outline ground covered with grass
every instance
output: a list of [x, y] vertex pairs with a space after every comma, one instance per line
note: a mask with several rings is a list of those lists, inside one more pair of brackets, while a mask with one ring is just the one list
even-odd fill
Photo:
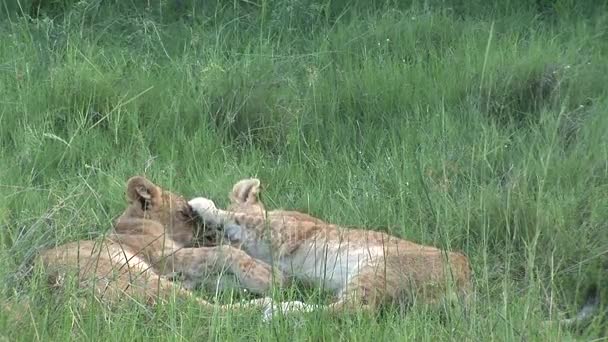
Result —
[[[302, 0], [218, 1], [157, 0], [3, 1], [0, 11], [0, 300], [0, 340], [255, 340], [518, 340], [601, 339], [607, 336], [605, 313], [578, 329], [540, 326], [542, 321], [576, 313], [588, 288], [597, 286], [606, 307], [608, 270], [608, 6], [593, 1], [457, 1], [380, 1]], [[225, 318], [198, 308], [194, 302], [177, 302], [152, 308], [130, 303], [107, 309], [76, 289], [51, 295], [27, 266], [38, 249], [69, 241], [103, 235], [125, 207], [125, 180], [138, 173], [187, 197], [205, 195], [225, 206], [229, 189], [240, 178], [256, 176], [263, 180], [267, 206], [299, 209], [339, 224], [385, 230], [408, 239], [466, 252], [474, 268], [477, 301], [468, 315], [413, 309], [405, 314], [387, 312], [380, 316], [327, 316], [316, 312], [263, 324], [258, 313], [236, 313]], [[81, 300], [91, 301], [83, 310]]]

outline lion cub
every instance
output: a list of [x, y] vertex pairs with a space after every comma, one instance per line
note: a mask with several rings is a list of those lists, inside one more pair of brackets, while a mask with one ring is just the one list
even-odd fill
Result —
[[[173, 294], [183, 297], [191, 297], [190, 291], [184, 290], [167, 278], [177, 273], [185, 278], [186, 288], [195, 287], [209, 277], [215, 281], [224, 271], [235, 276], [242, 287], [258, 294], [267, 292], [272, 284], [273, 275], [268, 264], [256, 261], [244, 252], [227, 245], [195, 248], [191, 247], [196, 240], [206, 239], [208, 244], [215, 238], [197, 224], [195, 213], [184, 198], [162, 189], [143, 177], [137, 176], [129, 179], [127, 186], [128, 207], [116, 222], [114, 228], [102, 241], [89, 240], [72, 242], [41, 252], [39, 258], [53, 286], [61, 286], [68, 271], [76, 271], [80, 287], [92, 287], [98, 297], [113, 302], [126, 297], [136, 297], [150, 303], [166, 300]], [[199, 300], [202, 305], [211, 306], [207, 301]], [[264, 304], [265, 299], [251, 303]]]
[[[439, 304], [442, 300], [456, 298], [453, 293], [466, 300], [471, 291], [471, 270], [468, 258], [460, 253], [443, 251], [434, 247], [424, 246], [377, 231], [350, 229], [334, 225], [300, 212], [276, 210], [266, 211], [259, 199], [260, 183], [259, 179], [244, 179], [234, 185], [231, 199], [240, 198], [241, 205], [234, 205], [228, 210], [218, 209], [212, 201], [201, 197], [188, 201], [207, 225], [217, 227], [231, 242], [240, 244], [241, 248], [253, 257], [274, 265], [287, 274], [306, 283], [331, 290], [337, 298], [335, 302], [322, 308], [332, 311], [361, 309], [371, 311], [378, 310], [382, 304], [393, 303], [410, 304], [417, 300], [427, 304]], [[311, 311], [313, 306], [295, 301], [280, 304], [284, 311]], [[265, 307], [265, 319], [271, 319], [275, 308], [275, 304]]]

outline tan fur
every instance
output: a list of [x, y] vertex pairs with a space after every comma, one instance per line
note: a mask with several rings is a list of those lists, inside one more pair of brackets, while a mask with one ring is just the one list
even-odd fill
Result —
[[[432, 305], [440, 304], [444, 299], [468, 298], [471, 293], [471, 270], [468, 258], [463, 253], [443, 251], [437, 248], [419, 244], [376, 231], [346, 228], [328, 223], [304, 213], [280, 210], [266, 211], [263, 204], [259, 201], [260, 183], [258, 179], [244, 179], [235, 185], [229, 198], [237, 198], [246, 205], [231, 205], [228, 210], [217, 209], [211, 200], [199, 197], [188, 202], [208, 225], [218, 227], [231, 242], [237, 243], [253, 257], [277, 266], [286, 274], [315, 286], [321, 286], [334, 292], [336, 301], [324, 308], [331, 311], [360, 309], [375, 311], [385, 304], [392, 303], [411, 304], [415, 301]], [[284, 309], [310, 311], [313, 307], [298, 301], [280, 304]], [[265, 312], [270, 318], [275, 308], [271, 307]]]
[[[162, 189], [143, 177], [137, 176], [128, 180], [127, 189], [128, 207], [117, 220], [113, 230], [101, 241], [90, 240], [71, 242], [42, 252], [39, 259], [48, 275], [52, 285], [61, 286], [70, 270], [76, 275], [80, 286], [94, 289], [97, 297], [111, 303], [129, 296], [150, 303], [167, 300], [173, 295], [180, 297], [191, 297], [191, 293], [170, 281], [168, 277], [179, 275], [183, 277], [187, 288], [196, 286], [211, 277], [211, 286], [225, 273], [234, 275], [243, 287], [255, 293], [266, 293], [272, 284], [273, 276], [269, 265], [255, 260], [241, 250], [225, 245], [209, 247], [192, 247], [196, 241], [203, 240], [208, 244], [215, 238], [199, 227], [195, 214], [184, 198]], [[247, 304], [263, 305], [268, 299], [262, 299]], [[211, 303], [197, 299], [203, 305], [211, 307]], [[228, 309], [232, 306], [224, 306], [220, 309]]]

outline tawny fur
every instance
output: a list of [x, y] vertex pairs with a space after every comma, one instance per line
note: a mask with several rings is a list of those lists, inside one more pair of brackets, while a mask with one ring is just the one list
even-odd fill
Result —
[[[191, 207], [183, 197], [162, 189], [143, 177], [137, 176], [129, 180], [127, 186], [128, 207], [117, 220], [113, 230], [101, 241], [90, 240], [71, 242], [42, 252], [39, 258], [52, 284], [59, 287], [70, 271], [77, 275], [79, 286], [93, 288], [97, 297], [111, 303], [129, 297], [152, 303], [162, 302], [173, 296], [193, 298], [190, 292], [167, 278], [177, 274], [183, 277], [187, 288], [194, 287], [208, 279], [213, 279], [207, 285], [213, 286], [226, 273], [234, 275], [241, 287], [259, 294], [266, 293], [270, 288], [275, 276], [267, 263], [256, 261], [243, 251], [227, 245], [208, 247], [190, 247], [197, 241], [210, 238], [201, 228]], [[268, 299], [261, 299], [247, 304], [263, 305]], [[200, 304], [211, 307], [211, 303], [196, 298]], [[222, 309], [229, 309], [240, 305], [218, 307]]]
[[[323, 308], [330, 311], [363, 309], [369, 311], [377, 311], [382, 305], [392, 303], [411, 304], [415, 301], [432, 305], [440, 304], [446, 298], [452, 300], [459, 297], [467, 301], [472, 291], [471, 268], [468, 258], [460, 252], [446, 252], [434, 247], [421, 245], [378, 231], [345, 228], [296, 211], [272, 210], [267, 212], [259, 199], [260, 181], [256, 179], [244, 179], [235, 184], [230, 195], [232, 205], [226, 210], [218, 209], [211, 200], [201, 197], [188, 201], [206, 224], [223, 230], [223, 234], [233, 243], [237, 244], [252, 257], [277, 266], [285, 274], [315, 286], [320, 286], [333, 292], [336, 297], [335, 302]], [[290, 302], [279, 305], [285, 309], [309, 311], [314, 307], [300, 302]], [[266, 308], [266, 315], [271, 318], [274, 307]]]

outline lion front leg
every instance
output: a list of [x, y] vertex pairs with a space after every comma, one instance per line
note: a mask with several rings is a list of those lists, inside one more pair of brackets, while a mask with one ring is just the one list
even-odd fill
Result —
[[159, 292], [155, 293], [156, 294], [147, 301], [150, 303], [158, 303], [159, 300], [166, 301], [170, 299], [174, 295], [186, 299], [194, 300], [202, 307], [209, 310], [225, 313], [232, 311], [255, 310], [260, 310], [264, 308], [272, 302], [272, 298], [266, 297], [251, 300], [247, 300], [230, 304], [214, 304], [196, 296], [192, 292], [176, 286], [176, 283], [161, 278], [157, 280], [160, 282], [158, 288]]
[[205, 281], [208, 277], [216, 278], [227, 272], [235, 276], [240, 287], [256, 294], [267, 294], [271, 289], [274, 281], [281, 285], [285, 283], [283, 275], [279, 272], [273, 272], [273, 268], [268, 264], [264, 262], [253, 258], [243, 251], [227, 245], [213, 247], [183, 248], [176, 251], [171, 255], [170, 259], [173, 271], [181, 274], [187, 286], [191, 288]]
[[228, 211], [216, 208], [214, 202], [204, 197], [198, 197], [189, 201], [189, 204], [199, 217], [206, 225], [222, 231], [225, 238], [234, 244], [240, 244], [251, 238], [247, 231], [264, 223], [264, 217], [259, 215]]

